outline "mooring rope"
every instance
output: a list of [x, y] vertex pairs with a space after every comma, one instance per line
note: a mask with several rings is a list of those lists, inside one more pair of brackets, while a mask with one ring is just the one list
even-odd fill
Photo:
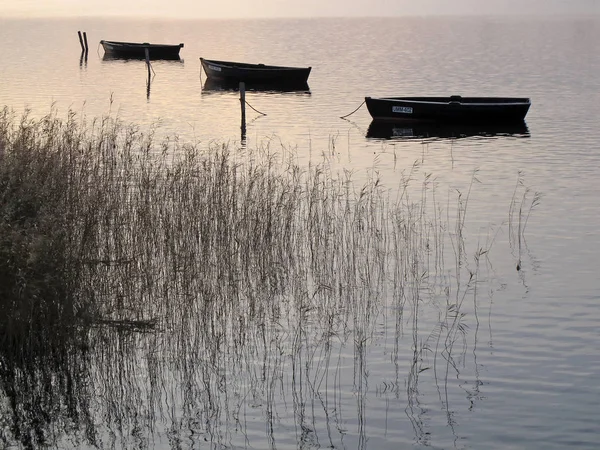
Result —
[[262, 115], [266, 116], [267, 114], [257, 110], [258, 109], [256, 109], [246, 101], [244, 102], [252, 109], [256, 112]]
[[353, 114], [361, 108], [365, 103], [365, 101], [363, 101], [355, 110], [348, 114], [344, 116], [339, 117], [343, 119], [344, 119], [349, 116]]

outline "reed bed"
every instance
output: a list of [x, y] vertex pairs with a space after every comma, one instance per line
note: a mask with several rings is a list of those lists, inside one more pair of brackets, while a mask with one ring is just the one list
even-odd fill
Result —
[[[394, 379], [381, 382], [406, 398], [406, 411], [419, 441], [428, 435], [418, 414], [419, 379], [424, 376], [441, 392], [439, 401], [452, 422], [448, 386], [439, 381], [460, 373], [460, 359], [466, 351], [470, 307], [464, 302], [468, 295], [477, 306], [475, 287], [481, 281], [479, 268], [492, 244], [478, 245], [470, 256], [465, 245], [465, 222], [469, 193], [440, 203], [434, 178], [410, 167], [392, 190], [375, 176], [358, 188], [348, 173], [333, 173], [326, 162], [301, 168], [289, 149], [264, 147], [252, 150], [184, 144], [173, 138], [156, 142], [153, 131], [144, 132], [110, 117], [89, 121], [72, 113], [62, 120], [54, 111], [39, 121], [4, 110], [0, 115], [0, 246], [1, 369], [5, 402], [0, 403], [0, 443], [26, 446], [71, 444], [95, 447], [152, 447], [157, 435], [174, 448], [192, 447], [202, 441], [217, 445], [277, 446], [280, 440], [336, 447], [345, 434], [349, 414], [358, 447], [365, 448], [368, 439], [367, 400], [374, 342], [390, 348]], [[262, 442], [248, 437], [257, 427], [265, 432]]]

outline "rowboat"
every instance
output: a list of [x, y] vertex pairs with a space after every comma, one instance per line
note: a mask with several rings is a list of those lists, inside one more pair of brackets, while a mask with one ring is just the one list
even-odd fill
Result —
[[[310, 94], [310, 87], [306, 81], [291, 81], [286, 80], [282, 81], [262, 82], [251, 81], [245, 82], [245, 90], [252, 92], [277, 93], [289, 93]], [[202, 88], [202, 92], [234, 92], [239, 91], [239, 82], [237, 81], [215, 79], [207, 77]]]
[[438, 140], [472, 138], [499, 138], [503, 137], [522, 138], [529, 138], [530, 134], [527, 124], [523, 121], [495, 123], [466, 123], [418, 122], [405, 122], [379, 121], [373, 120], [369, 126], [366, 135], [367, 139], [382, 140], [398, 140], [425, 139]]
[[[138, 62], [144, 63], [145, 57], [139, 57], [123, 56], [116, 54], [108, 53], [104, 53], [101, 59], [103, 63], [126, 64], [133, 61]], [[152, 60], [159, 60], [166, 64], [172, 64], [181, 65], [185, 62], [181, 57], [177, 56], [178, 57], [173, 57], [149, 58]]]
[[105, 54], [108, 54], [114, 57], [125, 58], [145, 58], [146, 49], [148, 49], [150, 59], [179, 59], [179, 55], [180, 49], [184, 47], [184, 43], [176, 44], [160, 44], [138, 43], [111, 41], [101, 40], [100, 43], [103, 47]]
[[208, 78], [238, 82], [242, 81], [247, 82], [306, 82], [311, 71], [311, 67], [293, 67], [277, 66], [261, 64], [253, 64], [237, 62], [211, 60], [200, 58], [202, 66]]
[[483, 123], [487, 122], [496, 123], [519, 121], [523, 121], [531, 105], [530, 99], [526, 98], [492, 97], [470, 97], [452, 96], [450, 97], [400, 97], [378, 98], [365, 97], [365, 101], [369, 112], [374, 120], [379, 121], [411, 122], [416, 121], [453, 123]]

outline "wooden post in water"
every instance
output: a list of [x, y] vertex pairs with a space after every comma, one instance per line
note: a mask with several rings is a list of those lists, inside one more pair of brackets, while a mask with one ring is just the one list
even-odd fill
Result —
[[150, 83], [151, 71], [150, 61], [149, 52], [149, 48], [147, 47], [145, 47], [145, 56], [148, 72], [148, 80]]
[[240, 95], [241, 113], [241, 124], [242, 140], [244, 137], [246, 132], [246, 128], [245, 99], [245, 83], [240, 81], [239, 86]]
[[78, 35], [80, 43], [82, 49], [82, 53], [85, 52], [85, 48], [83, 40], [81, 31], [78, 31]]
[[87, 35], [85, 31], [83, 33], [83, 38], [85, 46], [85, 52], [87, 55], [89, 47], [88, 46]]
[[145, 46], [145, 58], [147, 66], [148, 71], [147, 82], [147, 99], [148, 101], [150, 96], [151, 82], [151, 69], [149, 53], [149, 48]]

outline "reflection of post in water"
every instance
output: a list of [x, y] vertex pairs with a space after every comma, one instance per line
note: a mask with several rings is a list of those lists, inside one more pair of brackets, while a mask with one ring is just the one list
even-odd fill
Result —
[[85, 66], [87, 69], [87, 52], [82, 51], [81, 56], [80, 54], [80, 59], [79, 63], [80, 67], [81, 68]]
[[151, 84], [151, 79], [150, 75], [148, 75], [147, 82], [147, 100], [151, 99], [150, 98]]

